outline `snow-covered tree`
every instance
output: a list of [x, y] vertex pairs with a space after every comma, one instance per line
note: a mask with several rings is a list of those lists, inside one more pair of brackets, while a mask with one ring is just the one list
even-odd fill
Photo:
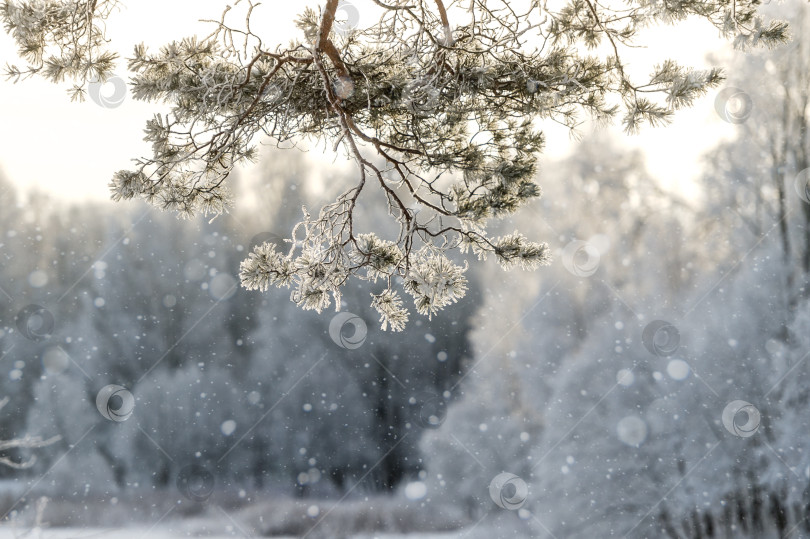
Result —
[[[342, 348], [331, 334], [329, 320], [282, 300], [281, 290], [263, 298], [238, 288], [236, 278], [228, 273], [258, 231], [267, 226], [289, 229], [294, 223], [282, 207], [271, 222], [258, 208], [211, 223], [175, 220], [166, 215], [149, 216], [139, 204], [125, 212], [111, 212], [90, 206], [41, 218], [55, 228], [43, 230], [48, 240], [30, 251], [34, 257], [54, 260], [53, 268], [66, 275], [43, 289], [45, 297], [63, 296], [62, 302], [50, 300], [59, 324], [51, 339], [42, 343], [22, 342], [43, 357], [41, 363], [27, 362], [21, 381], [0, 381], [19, 392], [20, 408], [8, 431], [61, 434], [63, 442], [44, 452], [36, 472], [45, 473], [80, 438], [84, 451], [69, 452], [38, 487], [56, 499], [79, 477], [83, 477], [85, 501], [140, 495], [153, 496], [173, 488], [178, 474], [192, 462], [213, 473], [218, 488], [240, 487], [309, 495], [351, 491], [391, 491], [423, 468], [418, 443], [435, 410], [438, 423], [453, 395], [447, 391], [461, 375], [468, 356], [467, 333], [477, 294], [470, 293], [451, 316], [416, 322], [397, 335], [380, 336], [374, 325], [377, 315], [366, 303], [368, 291], [356, 286], [346, 288], [344, 305], [368, 323], [366, 342], [354, 350]], [[111, 421], [96, 410], [98, 392], [110, 383], [124, 386], [135, 398], [135, 410], [125, 422]], [[299, 207], [314, 195], [294, 192], [285, 196], [284, 204]], [[23, 280], [32, 263], [21, 254], [16, 259]], [[288, 184], [288, 177], [277, 176], [267, 193]], [[291, 154], [290, 173], [297, 168]]]
[[[449, 391], [463, 372], [470, 353], [468, 344], [469, 320], [480, 294], [475, 278], [470, 281], [471, 294], [460, 300], [459, 308], [448, 316], [413, 323], [396, 335], [381, 335], [374, 323], [380, 315], [367, 305], [368, 289], [351, 284], [345, 288], [340, 316], [351, 316], [362, 323], [364, 330], [356, 348], [342, 348], [340, 337], [332, 332], [331, 321], [311, 313], [302, 313], [292, 304], [281, 302], [281, 291], [272, 291], [259, 307], [256, 324], [245, 344], [253, 359], [241, 378], [244, 389], [262, 398], [247, 409], [259, 416], [276, 402], [278, 391], [291, 393], [251, 433], [244, 443], [254, 448], [255, 458], [265, 463], [266, 475], [285, 474], [301, 486], [300, 493], [322, 491], [327, 480], [342, 492], [354, 488], [363, 478], [362, 490], [389, 491], [423, 468], [418, 443], [424, 430], [438, 427], [454, 394]], [[266, 167], [266, 193], [285, 193], [279, 200], [279, 212], [267, 218], [259, 211], [256, 220], [279, 231], [289, 230], [296, 223], [290, 209], [332, 196], [332, 191], [344, 189], [347, 178], [335, 175], [328, 179], [312, 177], [313, 191], [290, 189], [289, 176], [282, 178], [271, 162], [279, 152], [274, 151]], [[361, 218], [384, 223], [384, 205], [377, 205]], [[282, 154], [285, 169], [302, 172], [299, 159]], [[321, 484], [309, 478], [313, 467]], [[365, 476], [375, 463], [374, 472]], [[345, 329], [352, 335], [350, 323]]]
[[[296, 22], [303, 36], [286, 47], [270, 45], [270, 38], [249, 23], [259, 5], [248, 1], [236, 25], [230, 5], [209, 37], [179, 39], [154, 52], [138, 44], [129, 60], [133, 95], [138, 99], [171, 104], [170, 113], [156, 116], [145, 127], [154, 154], [138, 160], [135, 169], [116, 172], [111, 183], [113, 199], [143, 198], [157, 206], [184, 214], [224, 212], [231, 201], [226, 181], [237, 164], [254, 159], [262, 135], [277, 143], [316, 140], [341, 148], [358, 166], [353, 185], [316, 213], [304, 209], [287, 251], [259, 244], [243, 263], [240, 277], [245, 287], [264, 290], [271, 285], [295, 287], [290, 298], [304, 309], [324, 310], [334, 299], [339, 308], [341, 290], [351, 276], [387, 284], [371, 301], [386, 327], [400, 331], [409, 319], [399, 289], [412, 296], [417, 312], [430, 317], [466, 293], [465, 266], [451, 260], [454, 250], [493, 257], [505, 267], [535, 268], [549, 262], [549, 248], [517, 232], [494, 237], [488, 233], [488, 222], [511, 214], [540, 195], [535, 164], [545, 139], [536, 120], [551, 119], [574, 129], [583, 111], [602, 123], [620, 115], [626, 131], [636, 132], [642, 124], [661, 125], [723, 79], [720, 70], [694, 71], [662, 58], [647, 80], [633, 81], [625, 69], [621, 51], [638, 44], [640, 30], [654, 23], [675, 23], [693, 15], [704, 19], [740, 47], [778, 44], [788, 38], [787, 24], [759, 16], [760, 0], [658, 2], [638, 1], [618, 8], [586, 0], [509, 3], [477, 0], [462, 8], [439, 0], [408, 3], [367, 0], [359, 7], [380, 18], [371, 27], [359, 27], [356, 20], [336, 21], [342, 2], [327, 0], [315, 11], [307, 7]], [[115, 0], [5, 0], [0, 8], [6, 31], [14, 37], [26, 64], [6, 68], [15, 80], [38, 74], [56, 82], [72, 80], [71, 96], [82, 99], [86, 84], [109, 78], [116, 58], [108, 47], [103, 22], [115, 13]], [[368, 204], [365, 194], [379, 188], [398, 231], [388, 237], [356, 227], [358, 210]]]
[[[23, 469], [32, 467], [36, 462], [36, 455], [29, 455], [23, 460], [16, 460], [6, 455], [10, 452], [23, 449], [35, 449], [49, 446], [59, 441], [60, 436], [53, 436], [46, 439], [40, 436], [27, 435], [17, 438], [4, 440], [0, 440], [0, 465], [16, 469]], [[9, 398], [5, 397], [0, 400], [0, 410], [3, 410], [9, 402]]]
[[[703, 184], [710, 206], [732, 209], [728, 214], [720, 217], [724, 224], [735, 225], [741, 223], [744, 227], [735, 227], [735, 235], [739, 234], [741, 245], [766, 234], [775, 223], [784, 262], [791, 269], [784, 277], [786, 296], [795, 305], [798, 297], [807, 295], [806, 276], [810, 271], [810, 211], [808, 183], [810, 161], [810, 38], [805, 29], [795, 33], [789, 45], [770, 52], [760, 51], [750, 55], [735, 55], [730, 63], [728, 86], [724, 91], [729, 98], [724, 100], [720, 94], [716, 102], [720, 113], [736, 101], [741, 104], [733, 117], [722, 117], [735, 124], [740, 135], [706, 156], [706, 173]], [[786, 2], [768, 8], [790, 21], [794, 28], [806, 29], [810, 24], [810, 11], [804, 2]], [[734, 182], [736, 189], [728, 189], [727, 182]], [[717, 216], [707, 208], [713, 219]]]
[[[723, 532], [733, 536], [782, 536], [805, 516], [804, 435], [793, 426], [804, 424], [805, 304], [799, 303], [796, 314], [802, 322], [793, 322], [784, 291], [784, 267], [778, 236], [751, 249], [752, 240], [725, 217], [720, 200], [709, 199], [704, 215], [697, 201], [687, 203], [655, 186], [636, 157], [604, 142], [585, 141], [575, 156], [548, 168], [568, 181], [564, 187], [579, 194], [558, 207], [553, 195], [546, 204], [564, 256], [571, 238], [582, 238], [594, 247], [552, 272], [552, 281], [532, 290], [530, 278], [514, 297], [491, 294], [479, 314], [473, 339], [479, 361], [465, 378], [464, 397], [450, 410], [445, 427], [423, 441], [429, 469], [429, 495], [439, 503], [446, 498], [468, 507], [471, 524], [484, 515], [504, 538], [510, 530], [541, 537], [549, 530], [556, 536], [703, 537]], [[523, 510], [529, 513], [507, 515], [489, 499], [485, 486], [501, 471], [517, 474], [530, 486]], [[748, 439], [732, 433], [722, 420], [725, 407], [736, 399], [750, 401], [762, 419]], [[677, 345], [656, 355], [643, 330], [657, 318], [667, 319], [678, 330]], [[745, 158], [751, 166], [759, 155], [751, 151]], [[734, 190], [738, 183], [725, 181], [725, 190]], [[743, 261], [738, 260], [743, 246], [750, 251]], [[595, 255], [596, 265], [582, 258]], [[720, 184], [711, 194], [725, 191]]]
[[[464, 507], [472, 524], [485, 515], [503, 538], [511, 531], [542, 536], [544, 526], [554, 526], [556, 517], [569, 521], [593, 495], [546, 493], [549, 484], [561, 486], [585, 480], [574, 473], [591, 460], [596, 473], [599, 459], [624, 446], [615, 436], [614, 425], [599, 423], [598, 416], [581, 428], [586, 435], [596, 423], [595, 439], [583, 435], [567, 444], [581, 449], [572, 451], [562, 444], [546, 455], [551, 446], [615, 383], [619, 371], [632, 369], [636, 358], [645, 359], [650, 354], [641, 346], [630, 359], [615, 350], [627, 347], [626, 339], [641, 328], [632, 311], [639, 302], [652, 305], [673, 300], [684, 277], [676, 268], [683, 267], [681, 247], [674, 244], [658, 255], [656, 248], [663, 234], [673, 234], [679, 224], [667, 212], [679, 212], [680, 201], [669, 196], [648, 174], [639, 153], [621, 148], [606, 137], [598, 135], [584, 141], [573, 156], [549, 165], [548, 177], [554, 180], [549, 197], [537, 204], [534, 215], [519, 216], [516, 224], [521, 228], [554, 232], [558, 240], [557, 251], [563, 263], [549, 270], [549, 278], [539, 283], [530, 273], [518, 274], [516, 286], [487, 294], [483, 308], [477, 313], [473, 340], [476, 360], [464, 378], [460, 402], [450, 408], [445, 426], [424, 439], [431, 499], [449, 500]], [[529, 485], [530, 496], [524, 507], [539, 519], [503, 513], [492, 501], [485, 488], [501, 472], [514, 473]], [[595, 441], [608, 433], [615, 444], [607, 449]], [[581, 253], [568, 252], [577, 241], [584, 245]], [[483, 280], [494, 284], [495, 267]], [[620, 298], [634, 298], [631, 306], [624, 305]], [[561, 527], [552, 530], [573, 533], [573, 528]], [[556, 196], [558, 190], [566, 190], [568, 197]], [[608, 498], [614, 490], [606, 488]]]

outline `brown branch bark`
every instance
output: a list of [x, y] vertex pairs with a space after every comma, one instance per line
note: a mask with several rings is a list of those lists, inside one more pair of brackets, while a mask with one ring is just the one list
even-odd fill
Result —
[[322, 17], [320, 30], [316, 45], [316, 49], [321, 51], [328, 57], [335, 68], [340, 78], [350, 78], [348, 70], [342, 60], [338, 51], [328, 36], [334, 23], [336, 10], [340, 0], [328, 0], [324, 9]]
[[436, 5], [437, 5], [445, 36], [444, 37], [444, 45], [449, 47], [453, 45], [454, 43], [452, 32], [446, 10], [442, 0], [435, 0]]
[[449, 22], [446, 10], [442, 0], [435, 0], [436, 5], [437, 5], [443, 27], [448, 28], [449, 26]]

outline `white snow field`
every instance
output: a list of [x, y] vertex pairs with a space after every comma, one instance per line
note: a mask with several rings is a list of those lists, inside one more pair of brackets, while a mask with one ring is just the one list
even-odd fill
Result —
[[[179, 539], [199, 536], [190, 533], [167, 529], [132, 528], [128, 529], [101, 528], [73, 529], [69, 528], [38, 530], [29, 530], [0, 528], [0, 539]], [[410, 534], [406, 535], [394, 534], [372, 535], [358, 535], [353, 539], [448, 539], [465, 536], [463, 532], [458, 533], [430, 534]], [[206, 535], [204, 539], [233, 539], [233, 537], [247, 537], [236, 531], [233, 535]], [[294, 536], [274, 536], [274, 539], [295, 539]]]

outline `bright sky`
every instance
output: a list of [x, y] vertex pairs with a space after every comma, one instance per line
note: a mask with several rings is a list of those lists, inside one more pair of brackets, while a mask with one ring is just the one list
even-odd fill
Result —
[[[69, 200], [108, 200], [107, 184], [114, 171], [131, 167], [131, 159], [149, 153], [148, 145], [142, 141], [144, 122], [158, 110], [154, 105], [133, 101], [129, 96], [119, 108], [105, 109], [90, 101], [81, 104], [69, 102], [66, 85], [59, 86], [34, 78], [15, 84], [0, 78], [0, 145], [0, 169], [21, 188], [34, 187]], [[672, 127], [656, 129], [645, 128], [639, 136], [616, 135], [630, 145], [641, 147], [646, 153], [650, 169], [664, 184], [689, 195], [692, 188], [689, 181], [698, 173], [698, 158], [722, 137], [733, 135], [733, 128], [719, 119], [713, 110], [714, 92], [689, 109], [679, 112]], [[129, 57], [133, 45], [142, 41], [154, 47], [185, 36], [210, 34], [212, 26], [198, 21], [202, 19], [218, 19], [225, 3], [221, 0], [174, 0], [167, 2], [152, 0], [125, 1], [126, 6], [108, 21], [108, 35], [123, 58]], [[650, 48], [637, 50], [624, 58], [633, 67], [644, 67], [641, 73], [649, 73], [647, 67], [667, 56], [694, 67], [707, 67], [706, 54], [710, 52], [728, 54], [730, 50], [709, 24], [701, 21], [691, 21], [676, 27], [657, 27], [644, 37]], [[297, 31], [292, 22], [305, 6], [317, 4], [313, 1], [265, 0], [255, 13], [254, 29], [261, 28], [266, 41], [287, 42]], [[576, 149], [565, 130], [549, 128], [547, 156], [561, 156]], [[0, 63], [20, 63], [11, 38], [0, 31]], [[313, 152], [308, 154], [314, 161], [328, 165], [332, 156], [320, 157]], [[126, 61], [121, 59], [118, 72], [125, 77]], [[368, 20], [361, 15], [361, 25]], [[366, 0], [355, 0], [355, 5]]]

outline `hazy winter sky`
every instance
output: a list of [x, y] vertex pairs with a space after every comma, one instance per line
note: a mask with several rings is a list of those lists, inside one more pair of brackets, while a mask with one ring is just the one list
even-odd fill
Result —
[[[132, 158], [149, 154], [149, 146], [141, 140], [144, 122], [157, 110], [154, 105], [136, 102], [129, 98], [117, 109], [105, 109], [90, 101], [80, 104], [70, 102], [66, 92], [68, 85], [55, 85], [36, 78], [16, 84], [0, 79], [0, 111], [2, 115], [0, 168], [14, 182], [21, 186], [37, 187], [63, 198], [104, 200], [108, 198], [107, 182], [114, 171], [130, 167]], [[667, 185], [688, 188], [688, 180], [696, 175], [700, 154], [714, 145], [719, 138], [733, 134], [731, 126], [721, 121], [713, 110], [714, 91], [691, 109], [679, 112], [672, 127], [656, 129], [645, 128], [638, 137], [619, 136], [628, 143], [645, 149], [651, 171]], [[173, 0], [169, 2], [139, 0], [126, 2], [122, 11], [113, 15], [108, 22], [108, 35], [121, 55], [119, 73], [123, 74], [134, 44], [141, 42], [157, 47], [172, 40], [191, 35], [207, 35], [213, 27], [199, 19], [218, 19], [224, 4], [223, 0]], [[647, 67], [667, 56], [694, 67], [708, 67], [705, 55], [710, 52], [730, 54], [731, 48], [718, 37], [717, 31], [706, 22], [694, 20], [675, 27], [658, 27], [645, 34], [645, 42], [651, 46], [624, 57], [634, 68], [644, 66], [643, 73], [649, 73]], [[267, 0], [256, 9], [254, 27], [266, 40], [287, 43], [298, 31], [292, 22], [305, 5], [317, 5], [314, 1]], [[549, 128], [547, 157], [565, 154], [575, 147], [565, 130]], [[19, 64], [12, 39], [0, 31], [0, 61]], [[329, 162], [310, 153], [319, 163]], [[359, 24], [373, 22], [368, 15]]]

